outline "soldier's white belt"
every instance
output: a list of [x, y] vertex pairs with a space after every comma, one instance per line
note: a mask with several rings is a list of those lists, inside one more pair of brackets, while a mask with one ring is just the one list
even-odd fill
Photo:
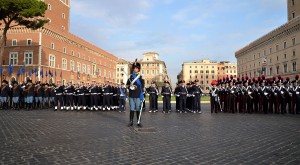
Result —
[[73, 93], [64, 93], [67, 95], [73, 95]]
[[91, 95], [97, 95], [99, 93], [91, 93]]
[[62, 93], [56, 93], [56, 95], [62, 95]]
[[85, 95], [83, 94], [77, 94], [80, 95]]
[[299, 92], [298, 92], [295, 93], [298, 95], [300, 94]]

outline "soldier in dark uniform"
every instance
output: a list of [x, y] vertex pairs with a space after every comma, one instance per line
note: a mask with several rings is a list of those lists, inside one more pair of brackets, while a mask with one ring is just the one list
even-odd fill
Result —
[[73, 100], [74, 104], [73, 102], [74, 106], [74, 109], [77, 110], [78, 108], [78, 92], [77, 91], [79, 87], [79, 83], [75, 83], [74, 85], [73, 83], [74, 89], [74, 95]]
[[147, 92], [149, 96], [149, 112], [156, 112], [158, 111], [157, 106], [157, 99], [159, 92], [158, 94], [158, 90], [154, 81], [152, 81], [151, 84], [151, 86], [147, 88]]
[[98, 100], [97, 101], [98, 103], [98, 109], [101, 110], [102, 110], [103, 103], [103, 99], [102, 86], [100, 83], [97, 83], [98, 93], [97, 91], [98, 95], [97, 93], [98, 98], [97, 96]]
[[243, 87], [243, 82], [241, 81], [239, 77], [238, 76], [236, 83], [237, 96], [236, 100], [237, 104], [237, 112], [241, 113], [243, 108], [243, 98], [244, 94], [242, 90], [243, 90], [244, 86]]
[[228, 81], [229, 85], [228, 89], [227, 87], [228, 101], [228, 112], [230, 112], [235, 113], [236, 111], [236, 96], [237, 98], [236, 93], [237, 93], [236, 88], [234, 85], [235, 81], [233, 78], [233, 76], [229, 77], [232, 79]]
[[117, 93], [119, 108], [119, 112], [125, 112], [126, 108], [126, 102], [127, 90], [124, 83], [123, 84], [123, 81], [117, 89]]
[[140, 117], [142, 108], [141, 105], [144, 99], [144, 95], [143, 91], [144, 87], [144, 81], [141, 76], [140, 74], [141, 66], [136, 60], [133, 64], [132, 67], [133, 73], [128, 80], [126, 84], [129, 88], [129, 95], [130, 113], [130, 119], [128, 127], [133, 125], [134, 111], [136, 111], [137, 120], [138, 120], [137, 126], [140, 127], [142, 127]]
[[102, 88], [103, 96], [103, 110], [105, 110], [105, 109], [109, 111], [110, 109], [111, 111], [111, 100], [110, 96], [111, 94], [111, 90], [112, 90], [110, 85], [109, 85], [107, 81]]
[[211, 83], [211, 85], [214, 87], [210, 88], [209, 92], [211, 99], [210, 97], [211, 107], [211, 113], [216, 112], [214, 113], [218, 113], [218, 109], [221, 107], [219, 107], [220, 103], [219, 96], [218, 98], [219, 89], [216, 87], [217, 83], [214, 79]]
[[44, 90], [43, 103], [42, 107], [45, 108], [49, 108], [50, 107], [49, 102], [50, 97], [51, 95], [50, 88], [48, 83], [47, 83], [45, 84], [44, 85]]
[[172, 89], [171, 89], [169, 81], [164, 81], [164, 84], [166, 84], [162, 87], [161, 94], [163, 98], [163, 113], [167, 113], [171, 111], [171, 103]]
[[42, 108], [42, 104], [43, 100], [44, 90], [42, 86], [41, 82], [38, 81], [35, 86], [35, 108], [43, 109]]
[[177, 83], [175, 88], [174, 93], [176, 97], [175, 96], [176, 101], [175, 99], [176, 103], [176, 112], [177, 112], [181, 111], [179, 109], [179, 96], [181, 95], [175, 94], [179, 92], [179, 83]]
[[193, 113], [201, 113], [199, 114], [203, 113], [201, 111], [201, 97], [203, 93], [202, 88], [201, 88], [199, 80], [195, 80], [194, 83], [195, 83], [192, 87], [192, 92], [194, 97], [193, 100], [193, 110], [192, 108]]
[[294, 97], [296, 108], [295, 107], [296, 114], [300, 114], [300, 86], [299, 75], [296, 75], [295, 78], [294, 82], [295, 84], [294, 93]]
[[224, 84], [225, 84], [224, 87], [223, 92], [224, 90], [224, 112], [229, 112], [230, 111], [229, 106], [229, 95], [228, 91], [229, 85], [229, 81], [230, 81], [228, 76], [227, 76], [225, 81]]
[[292, 93], [291, 102], [292, 110], [291, 110], [294, 115], [296, 113], [297, 115], [297, 108], [296, 110], [297, 106], [296, 108], [297, 102], [296, 103], [297, 99], [297, 91], [299, 87], [298, 86], [297, 82], [299, 78], [299, 75], [296, 75], [295, 78], [291, 83], [292, 83], [291, 92]]
[[283, 80], [280, 75], [279, 77], [278, 75], [278, 79], [277, 83], [278, 89], [277, 93], [279, 102], [278, 106], [279, 108], [279, 112], [280, 110], [281, 114], [285, 114], [286, 112], [286, 106], [285, 93], [286, 91], [283, 85]]
[[9, 87], [8, 82], [7, 80], [3, 80], [2, 83], [1, 87], [1, 91], [0, 100], [2, 104], [2, 107], [0, 108], [4, 109], [8, 109], [8, 97], [10, 92], [10, 88]]
[[260, 107], [262, 107], [262, 111], [266, 114], [268, 113], [268, 100], [269, 102], [270, 93], [269, 89], [266, 84], [268, 82], [266, 82], [264, 77], [262, 74], [262, 78], [260, 84], [259, 92], [261, 96], [261, 100], [260, 103], [261, 103]]
[[91, 109], [91, 104], [90, 91], [89, 91], [91, 87], [90, 83], [88, 83], [90, 82], [86, 83], [86, 88], [84, 93], [85, 95], [85, 103], [86, 109], [92, 110]]
[[96, 110], [97, 112], [98, 108], [98, 92], [99, 90], [96, 84], [96, 82], [97, 81], [93, 80], [90, 88], [89, 89], [90, 96], [91, 106], [91, 110]]
[[292, 110], [292, 94], [293, 90], [291, 86], [290, 85], [290, 81], [289, 77], [286, 77], [286, 79], [283, 84], [284, 84], [285, 94], [284, 92], [285, 98], [285, 99], [288, 109], [288, 113], [292, 114], [293, 113]]
[[48, 107], [53, 108], [55, 105], [55, 88], [54, 84], [50, 84], [49, 93], [50, 91], [50, 96], [49, 100], [50, 106]]
[[31, 109], [32, 107], [33, 109], [33, 105], [34, 95], [35, 94], [34, 91], [35, 86], [30, 79], [29, 81], [28, 79], [27, 84], [27, 86], [25, 88], [27, 92], [27, 98], [26, 96], [27, 106], [27, 110]]
[[66, 108], [64, 109], [69, 110], [73, 110], [74, 108], [74, 95], [75, 89], [73, 85], [72, 86], [72, 82], [68, 82], [67, 84], [68, 85], [64, 87], [64, 94], [66, 98], [65, 106]]
[[86, 110], [86, 103], [85, 94], [86, 88], [83, 81], [82, 81], [79, 87], [78, 89], [77, 87], [78, 102], [77, 110], [84, 109], [82, 110]]
[[58, 108], [58, 105], [62, 111], [64, 108], [63, 94], [64, 90], [64, 86], [62, 85], [60, 80], [58, 80], [54, 91], [55, 93], [55, 106], [54, 108], [55, 112]]
[[187, 99], [188, 91], [184, 80], [180, 80], [182, 81], [179, 81], [179, 85], [178, 92], [175, 94], [179, 96], [179, 109], [180, 113], [187, 113], [186, 103]]
[[276, 76], [273, 76], [273, 80], [270, 81], [271, 86], [270, 86], [269, 90], [270, 94], [269, 93], [270, 98], [269, 103], [269, 113], [274, 113], [274, 112], [278, 113], [279, 112], [278, 107], [279, 106], [278, 103], [278, 89], [276, 85]]
[[244, 82], [244, 86], [243, 90], [244, 96], [245, 99], [243, 104], [245, 105], [244, 108], [244, 112], [251, 113], [253, 112], [253, 90], [251, 86], [251, 80], [247, 79], [249, 78], [247, 76], [246, 79]]
[[13, 106], [12, 104], [12, 109], [19, 110], [19, 104], [20, 98], [22, 91], [22, 89], [20, 85], [19, 86], [17, 81], [15, 81], [13, 82], [12, 93], [12, 100]]

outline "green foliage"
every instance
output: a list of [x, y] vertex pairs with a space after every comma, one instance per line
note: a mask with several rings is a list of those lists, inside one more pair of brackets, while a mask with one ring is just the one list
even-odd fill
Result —
[[[23, 25], [29, 28], [36, 29], [42, 27], [45, 23], [49, 22], [43, 18], [44, 14], [47, 9], [47, 3], [46, 5], [43, 1], [37, 0], [0, 0], [0, 19], [4, 22], [6, 26], [4, 27], [10, 27], [12, 22], [15, 21], [17, 25]], [[11, 25], [15, 27], [15, 24]]]

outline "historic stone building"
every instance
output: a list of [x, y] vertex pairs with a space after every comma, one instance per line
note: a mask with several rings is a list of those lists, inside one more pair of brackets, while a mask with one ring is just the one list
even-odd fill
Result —
[[116, 66], [116, 83], [120, 84], [121, 83], [125, 83], [125, 85], [131, 73], [131, 69], [132, 65], [130, 62], [123, 59], [118, 59], [118, 62]]
[[144, 56], [142, 60], [138, 60], [138, 61], [141, 65], [141, 75], [142, 73], [144, 80], [145, 78], [145, 85], [146, 87], [151, 85], [151, 82], [154, 81], [156, 82], [158, 86], [162, 86], [164, 81], [169, 81], [171, 84], [171, 81], [167, 73], [167, 68], [164, 61], [159, 60], [159, 54], [155, 52], [148, 52], [143, 54], [143, 56]]
[[[70, 0], [43, 0], [48, 5], [48, 9], [45, 14], [45, 17], [51, 21], [43, 27], [37, 30], [31, 30], [25, 27], [21, 26], [14, 27], [9, 30], [7, 34], [7, 42], [3, 59], [3, 78], [9, 79], [10, 77], [7, 77], [7, 67], [10, 63], [13, 66], [14, 70], [11, 77], [15, 77], [19, 82], [25, 80], [25, 77], [30, 77], [33, 81], [40, 80], [44, 82], [49, 80], [53, 81], [60, 80], [77, 82], [81, 80], [88, 82], [92, 80], [96, 80], [100, 82], [108, 81], [112, 82], [116, 82], [116, 66], [118, 58], [110, 53], [84, 40], [69, 32], [70, 16]], [[25, 72], [18, 76], [18, 71], [21, 67], [25, 67]], [[37, 72], [32, 74], [32, 70], [37, 70]], [[0, 26], [0, 31], [3, 30]]]
[[280, 75], [284, 77], [288, 77], [293, 78], [295, 75], [300, 73], [300, 67], [296, 65], [300, 63], [300, 43], [300, 5], [300, 1], [296, 0], [287, 0], [288, 12], [288, 22], [270, 32], [254, 41], [240, 50], [236, 51], [235, 55], [237, 59], [238, 71], [238, 76], [247, 75], [251, 77], [256, 77], [262, 74], [266, 75], [267, 77], [271, 77], [274, 75]]
[[199, 80], [205, 93], [208, 93], [212, 81], [215, 80], [226, 78], [227, 76], [230, 77], [231, 75], [235, 78], [236, 78], [237, 72], [237, 67], [236, 63], [231, 63], [227, 61], [223, 61], [219, 62], [207, 60], [203, 60], [199, 62], [186, 62], [182, 64], [182, 69], [181, 73], [177, 76], [178, 80], [184, 80], [187, 82], [193, 81], [197, 79]]

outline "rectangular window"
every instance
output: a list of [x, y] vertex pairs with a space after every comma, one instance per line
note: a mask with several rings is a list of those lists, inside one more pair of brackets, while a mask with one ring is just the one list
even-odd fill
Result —
[[14, 65], [18, 65], [18, 52], [10, 52], [10, 57], [9, 55], [10, 61], [9, 59], [9, 64]]
[[75, 71], [74, 61], [72, 59], [70, 62], [70, 69], [71, 71]]
[[92, 75], [96, 75], [96, 65], [94, 63], [92, 66]]
[[32, 65], [33, 63], [33, 52], [26, 52], [25, 51], [24, 56], [25, 65]]
[[295, 3], [295, 0], [292, 0], [292, 4], [294, 7]]
[[51, 49], [54, 49], [55, 47], [54, 43], [51, 43]]
[[295, 18], [295, 12], [292, 13], [292, 18]]
[[[88, 65], [87, 68], [87, 74], [90, 74], [91, 72], [90, 65]], [[100, 71], [99, 76], [101, 76], [101, 69], [99, 69]]]
[[293, 46], [296, 45], [296, 39], [294, 38], [293, 37], [292, 42]]
[[144, 70], [142, 70], [142, 74], [144, 74]]
[[278, 53], [279, 49], [279, 45], [276, 45], [276, 50]]
[[272, 48], [268, 49], [270, 50], [270, 54], [272, 54]]
[[284, 42], [283, 46], [284, 50], [287, 46], [287, 42]]
[[284, 64], [284, 73], [287, 73], [288, 71], [288, 69], [287, 64]]
[[17, 41], [18, 40], [14, 39], [12, 41], [12, 46], [17, 46]]
[[78, 53], [78, 58], [80, 58], [80, 53]]
[[276, 70], [276, 74], [279, 74], [279, 66], [277, 66]]
[[269, 70], [269, 75], [272, 76], [273, 75], [272, 66]]
[[66, 53], [66, 48], [64, 46], [63, 51], [63, 53], [67, 54]]
[[77, 72], [80, 72], [81, 70], [81, 65], [78, 61], [77, 63]]
[[296, 70], [296, 62], [293, 62], [292, 67], [293, 72], [296, 72], [297, 68]]
[[49, 55], [49, 66], [51, 67], [55, 67], [55, 56], [53, 55]]
[[286, 59], [287, 55], [285, 53], [284, 55], [284, 59]]
[[159, 70], [157, 70], [157, 74], [159, 74]]
[[82, 73], [86, 73], [86, 64], [82, 64]]
[[205, 72], [202, 70], [200, 70], [200, 73], [203, 74]]
[[209, 74], [209, 70], [206, 70], [206, 74]]
[[149, 70], [147, 70], [147, 74], [149, 74]]
[[152, 75], [154, 75], [154, 70], [152, 70]]
[[66, 70], [67, 68], [67, 59], [64, 59], [63, 57], [62, 62], [62, 69]]
[[195, 74], [199, 73], [198, 72], [198, 70], [195, 70]]
[[212, 75], [212, 79], [214, 79], [214, 77], [216, 76]]
[[74, 55], [74, 51], [72, 49], [71, 54], [73, 57]]
[[32, 39], [27, 39], [27, 45], [32, 45]]

